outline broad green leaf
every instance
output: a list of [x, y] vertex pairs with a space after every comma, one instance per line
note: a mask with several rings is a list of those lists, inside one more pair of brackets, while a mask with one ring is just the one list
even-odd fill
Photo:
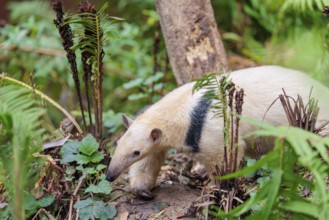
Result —
[[102, 173], [98, 176], [99, 180], [103, 180], [106, 179], [106, 175]]
[[95, 213], [98, 218], [106, 220], [109, 219], [113, 218], [116, 215], [117, 211], [113, 205], [107, 205], [103, 202], [101, 201], [97, 201], [95, 204]]
[[24, 200], [25, 208], [27, 210], [33, 210], [38, 208], [38, 202], [33, 195], [30, 194], [26, 196]]
[[85, 171], [89, 174], [94, 174], [98, 172], [93, 168], [89, 167], [88, 167], [86, 169], [85, 167]]
[[76, 203], [74, 206], [75, 209], [79, 209], [79, 215], [81, 219], [100, 219], [104, 220], [111, 219], [115, 216], [117, 212], [114, 206], [112, 205], [108, 205], [102, 201], [97, 201], [90, 198], [87, 199]]
[[298, 201], [291, 201], [284, 203], [279, 207], [281, 208], [290, 211], [299, 213], [311, 216], [317, 219], [318, 217], [318, 207], [314, 204], [305, 200], [306, 201], [300, 201], [296, 200]]
[[61, 158], [60, 163], [64, 164], [65, 163], [69, 163], [75, 161], [75, 157], [78, 152], [78, 148], [77, 143], [79, 142], [74, 141], [70, 141], [66, 143], [65, 143], [63, 147], [61, 148], [60, 152], [62, 159]]
[[43, 208], [48, 206], [52, 204], [55, 198], [55, 195], [49, 195], [45, 196], [38, 200], [36, 200], [34, 196], [30, 194], [25, 198], [25, 200], [24, 205], [25, 203], [25, 209], [28, 210], [33, 210], [41, 207]]
[[264, 156], [259, 160], [251, 166], [247, 167], [244, 168], [233, 173], [231, 173], [221, 177], [217, 177], [215, 178], [220, 179], [222, 180], [234, 178], [244, 176], [254, 172], [269, 162], [269, 161], [274, 160], [276, 159], [277, 155], [274, 151], [271, 152]]
[[99, 145], [94, 137], [90, 134], [89, 134], [85, 137], [84, 137], [82, 141], [78, 143], [78, 148], [80, 152], [88, 156], [90, 156], [95, 152], [96, 152], [99, 146]]
[[101, 161], [104, 157], [104, 156], [101, 152], [97, 152], [95, 153], [90, 157], [90, 161], [94, 163], [97, 163]]
[[142, 99], [148, 97], [148, 94], [142, 93], [136, 93], [132, 94], [128, 96], [128, 100], [134, 101], [137, 100]]
[[99, 171], [103, 170], [103, 169], [107, 167], [103, 164], [99, 164], [98, 166], [97, 164], [96, 170]]
[[144, 82], [143, 84], [146, 85], [148, 85], [157, 81], [163, 77], [165, 75], [161, 72], [156, 72], [156, 74], [152, 76], [147, 78]]
[[77, 156], [76, 154], [76, 160], [78, 164], [86, 164], [90, 162], [91, 160], [91, 158], [87, 156], [82, 154], [78, 154]]
[[60, 160], [60, 162], [61, 164], [74, 162], [76, 159], [76, 155], [72, 154], [71, 154], [64, 156], [63, 159]]
[[62, 155], [73, 154], [77, 153], [78, 149], [77, 151], [77, 146], [78, 142], [76, 141], [69, 141], [65, 143], [63, 147], [62, 147], [60, 152], [61, 152]]
[[50, 205], [54, 202], [55, 198], [55, 195], [47, 195], [49, 196], [45, 196], [38, 200], [38, 204], [39, 206], [44, 208], [45, 207], [49, 206]]
[[96, 216], [95, 217], [94, 208], [93, 206], [88, 206], [79, 210], [79, 218], [83, 220], [90, 220], [90, 219], [94, 220]]
[[134, 79], [128, 82], [123, 84], [123, 88], [126, 89], [130, 89], [132, 88], [141, 86], [141, 85], [144, 80], [143, 78], [138, 78]]
[[104, 180], [100, 181], [98, 185], [91, 184], [85, 191], [85, 193], [91, 192], [94, 193], [99, 193], [110, 194], [112, 190], [112, 188], [110, 184], [107, 180]]
[[260, 212], [261, 218], [262, 219], [268, 219], [268, 218], [271, 213], [271, 211], [277, 197], [281, 183], [283, 172], [282, 170], [278, 169], [276, 169], [271, 179], [267, 184], [268, 184], [267, 187], [271, 189], [271, 193], [268, 193], [266, 197], [266, 202], [265, 202], [263, 207]]
[[121, 113], [116, 113], [112, 110], [111, 109], [104, 113], [103, 114], [103, 123], [104, 127], [108, 128], [109, 133], [115, 133], [118, 129], [118, 128], [122, 126], [122, 120]]
[[76, 167], [76, 170], [81, 171], [81, 172], [84, 171], [84, 167], [80, 164], [80, 165]]
[[84, 208], [93, 204], [93, 200], [91, 198], [87, 198], [89, 199], [79, 201], [74, 204], [74, 208], [76, 209], [80, 209]]
[[[153, 90], [153, 91], [162, 90], [160, 89], [164, 88], [164, 83], [156, 83], [155, 85], [154, 83]], [[151, 90], [148, 92], [152, 92], [152, 88]]]

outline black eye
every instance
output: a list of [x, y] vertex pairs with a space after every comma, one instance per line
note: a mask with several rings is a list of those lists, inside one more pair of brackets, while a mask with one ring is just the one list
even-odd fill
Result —
[[140, 151], [134, 151], [133, 154], [134, 157], [136, 157], [140, 155]]

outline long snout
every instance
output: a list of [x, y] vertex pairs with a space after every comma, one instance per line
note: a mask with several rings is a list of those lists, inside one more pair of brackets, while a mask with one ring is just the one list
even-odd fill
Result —
[[[126, 160], [124, 159], [119, 160], [118, 157], [115, 157], [115, 154], [112, 158], [107, 171], [106, 176], [106, 180], [110, 181], [111, 182], [118, 178], [123, 171], [125, 170], [126, 166]], [[121, 158], [120, 156], [119, 158]]]
[[114, 169], [110, 166], [112, 165], [110, 165], [107, 171], [106, 176], [106, 180], [110, 181], [111, 182], [115, 180], [119, 176], [119, 172], [118, 174], [117, 170]]
[[111, 159], [106, 175], [106, 180], [110, 181], [111, 182], [118, 178], [122, 172], [123, 172], [130, 166], [133, 161], [132, 160], [128, 160], [129, 158], [123, 154], [123, 157], [122, 154], [117, 154], [119, 153], [115, 152]]
[[113, 182], [117, 177], [117, 176], [110, 174], [112, 173], [107, 173], [106, 178], [106, 180], [110, 181], [108, 182]]

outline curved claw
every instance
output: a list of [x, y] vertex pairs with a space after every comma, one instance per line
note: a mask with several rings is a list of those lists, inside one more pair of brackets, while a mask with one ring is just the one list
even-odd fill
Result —
[[156, 197], [149, 191], [148, 191], [142, 190], [144, 191], [140, 191], [136, 192], [137, 197], [143, 200], [149, 201], [154, 199]]

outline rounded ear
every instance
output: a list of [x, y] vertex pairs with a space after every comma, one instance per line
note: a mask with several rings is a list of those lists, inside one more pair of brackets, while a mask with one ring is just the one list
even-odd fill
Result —
[[153, 142], [158, 142], [160, 139], [162, 135], [162, 131], [160, 129], [156, 128], [155, 128], [151, 131], [150, 136]]
[[125, 128], [128, 129], [133, 122], [133, 120], [129, 118], [129, 117], [124, 114], [122, 114], [122, 121]]

